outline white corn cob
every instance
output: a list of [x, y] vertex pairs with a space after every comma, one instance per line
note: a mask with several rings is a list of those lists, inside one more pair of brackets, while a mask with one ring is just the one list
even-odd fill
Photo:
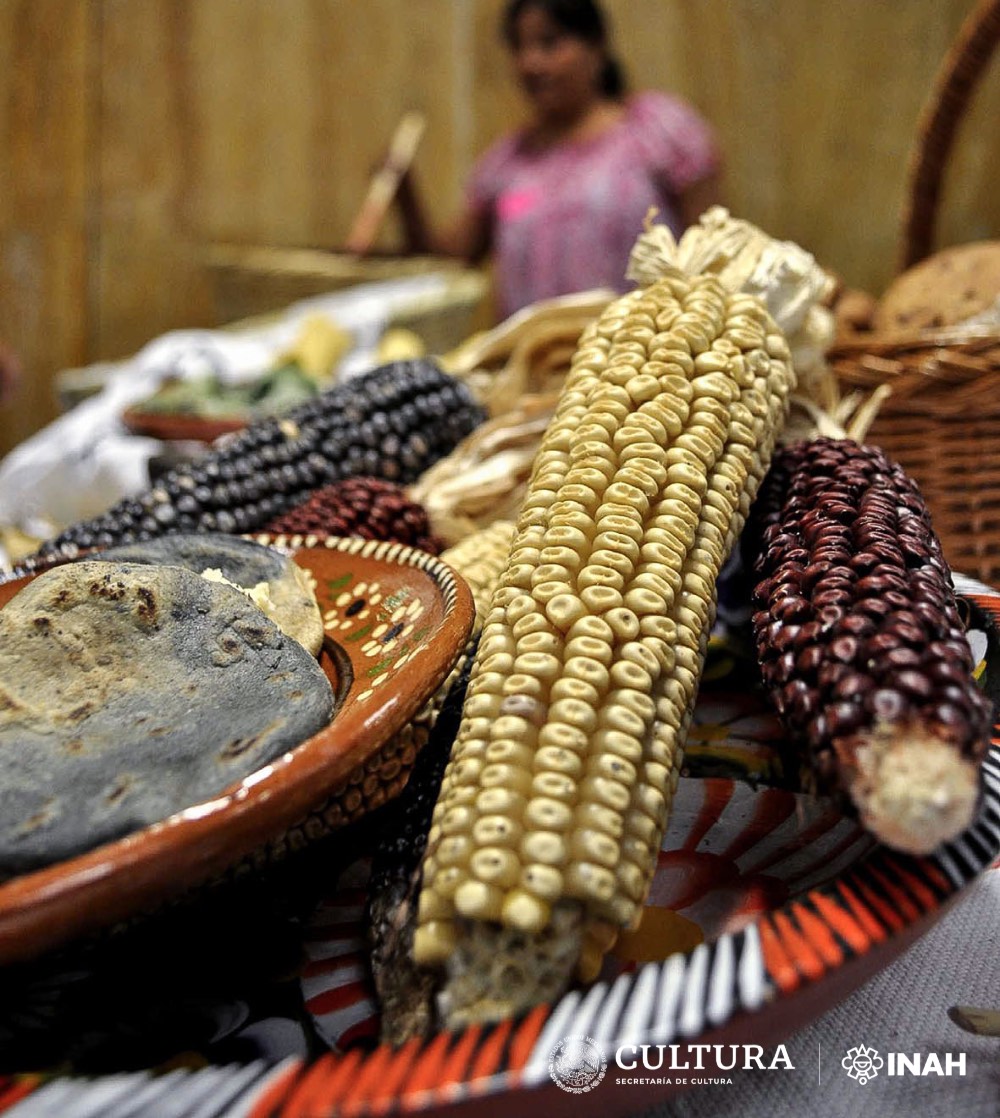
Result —
[[678, 772], [715, 606], [715, 583], [768, 464], [795, 380], [785, 339], [757, 298], [727, 293], [716, 278], [675, 273], [612, 303], [581, 339], [556, 414], [540, 448], [508, 561], [486, 620], [459, 731], [431, 825], [414, 952], [419, 963], [450, 966], [442, 1003], [449, 1025], [502, 1016], [558, 992], [575, 967], [582, 978], [591, 978], [619, 929], [635, 925], [650, 883]]

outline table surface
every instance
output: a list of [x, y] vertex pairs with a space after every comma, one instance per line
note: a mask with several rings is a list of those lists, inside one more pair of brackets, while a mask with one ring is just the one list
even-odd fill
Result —
[[[994, 867], [911, 949], [849, 997], [785, 1043], [796, 1073], [735, 1072], [732, 1086], [706, 1086], [644, 1111], [640, 1118], [730, 1118], [765, 1115], [771, 1118], [799, 1118], [805, 1114], [833, 1118], [994, 1118], [1000, 1114], [1000, 1037], [971, 1035], [952, 1022], [947, 1013], [950, 1006], [965, 1005], [1000, 1011], [1000, 868]], [[863, 1085], [850, 1078], [841, 1063], [848, 1050], [862, 1044], [879, 1052], [940, 1053], [966, 1053], [966, 1076], [889, 1077], [884, 1071]]]
[[[18, 1118], [106, 1118], [100, 1095], [128, 1085], [163, 1092], [163, 1071], [172, 1068], [184, 1081], [172, 1092], [170, 1113], [180, 1118], [245, 1113], [226, 1104], [223, 1091], [253, 1092], [287, 1060], [297, 1068], [329, 1051], [322, 1013], [312, 1012], [302, 964], [310, 955], [309, 926], [333, 892], [364, 884], [350, 877], [379, 827], [377, 816], [317, 843], [266, 872], [196, 896], [131, 927], [0, 974], [0, 1112], [13, 1099], [1, 1073], [35, 1067], [61, 1076], [99, 1077], [90, 1082], [57, 1077], [8, 1111]], [[911, 949], [840, 1004], [785, 1041], [794, 1072], [733, 1072], [731, 1085], [699, 1087], [663, 1103], [649, 1087], [649, 1107], [636, 1118], [713, 1118], [765, 1114], [785, 1118], [806, 1114], [851, 1118], [904, 1115], [994, 1118], [1000, 1114], [1000, 1037], [976, 1036], [960, 1029], [948, 1016], [949, 1007], [962, 1005], [1000, 1011], [1000, 862], [971, 887]], [[965, 1077], [889, 1077], [888, 1068], [864, 1085], [850, 1078], [841, 1062], [859, 1044], [887, 1053], [965, 1053]], [[132, 1109], [121, 1113], [163, 1115], [159, 1109]], [[187, 1107], [189, 1090], [203, 1100]]]

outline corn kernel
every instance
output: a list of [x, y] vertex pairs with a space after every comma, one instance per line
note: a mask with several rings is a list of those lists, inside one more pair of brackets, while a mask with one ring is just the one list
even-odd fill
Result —
[[536, 696], [522, 693], [506, 694], [500, 708], [500, 718], [513, 715], [525, 721], [535, 728], [539, 728], [544, 724], [548, 705], [542, 702]]
[[615, 571], [625, 580], [631, 577], [635, 565], [633, 560], [617, 551], [604, 548], [596, 548], [590, 555], [588, 562], [588, 568], [591, 564], [606, 567]]
[[549, 831], [531, 831], [525, 835], [520, 847], [520, 854], [528, 861], [546, 865], [563, 866], [568, 861], [569, 855], [566, 840], [561, 833]]
[[551, 705], [549, 713], [550, 722], [559, 723], [581, 730], [585, 733], [591, 733], [597, 724], [597, 715], [593, 707], [576, 699], [561, 699]]
[[616, 866], [619, 859], [619, 847], [617, 842], [602, 832], [583, 830], [573, 832], [570, 844], [570, 850], [573, 857], [580, 860], [590, 862], [612, 869]]
[[582, 755], [588, 751], [589, 745], [589, 736], [587, 732], [577, 727], [555, 722], [550, 720], [539, 730], [538, 741], [539, 747], [545, 747], [549, 746], [563, 749]]
[[449, 865], [464, 865], [469, 861], [473, 851], [473, 846], [469, 835], [463, 834], [449, 835], [438, 844], [436, 860], [438, 865], [442, 866]]
[[591, 898], [600, 902], [608, 902], [614, 897], [616, 890], [615, 876], [608, 868], [588, 862], [578, 862], [570, 865], [565, 872], [565, 882], [570, 895], [583, 899]]
[[574, 781], [563, 772], [540, 772], [535, 775], [532, 785], [533, 795], [561, 800], [569, 803], [575, 802], [577, 795], [577, 787]]
[[565, 592], [559, 592], [547, 600], [546, 607], [546, 615], [551, 623], [562, 632], [566, 632], [578, 621], [587, 615], [587, 608], [582, 598]]
[[525, 814], [525, 825], [529, 827], [544, 831], [565, 831], [570, 827], [573, 821], [573, 810], [565, 803], [555, 799], [544, 797], [535, 797], [528, 802]]
[[487, 847], [476, 852], [470, 860], [470, 869], [477, 879], [486, 884], [496, 886], [504, 890], [511, 888], [520, 880], [520, 860], [511, 849], [503, 847]]
[[535, 764], [539, 770], [564, 773], [572, 778], [578, 777], [583, 770], [583, 763], [579, 755], [567, 749], [551, 746], [547, 746], [538, 749], [535, 755]]
[[617, 812], [625, 812], [629, 804], [629, 790], [616, 781], [601, 777], [587, 776], [580, 784], [580, 795], [585, 798], [591, 798]]
[[432, 890], [428, 889], [421, 892], [418, 903], [418, 917], [421, 924], [431, 921], [440, 920], [450, 920], [454, 913], [454, 903]]
[[429, 965], [442, 963], [450, 957], [455, 950], [457, 939], [452, 922], [430, 920], [419, 925], [414, 932], [414, 954]]
[[591, 761], [602, 756], [607, 753], [628, 761], [635, 765], [639, 764], [643, 757], [644, 751], [642, 743], [637, 736], [611, 729], [597, 729], [593, 736], [592, 743]]
[[640, 739], [645, 735], [646, 723], [640, 716], [633, 711], [619, 704], [603, 706], [599, 716], [599, 723], [602, 728], [617, 731]]
[[502, 787], [491, 787], [478, 792], [476, 796], [475, 805], [478, 812], [482, 815], [491, 815], [508, 814], [515, 818], [520, 819], [526, 800], [524, 796], [510, 789]]
[[477, 782], [482, 787], [490, 787], [490, 778], [487, 774], [487, 770], [498, 764], [522, 768], [526, 767], [530, 769], [534, 756], [534, 750], [529, 746], [522, 744], [519, 741], [501, 737], [487, 747], [485, 758], [489, 764], [481, 769]]
[[[551, 916], [551, 907], [536, 895], [524, 889], [517, 889], [508, 894], [503, 905], [502, 916], [505, 923], [524, 932], [541, 932], [547, 925]], [[560, 878], [558, 891], [561, 891], [562, 882]]]
[[[516, 672], [505, 679], [502, 691], [502, 698], [493, 717], [499, 717], [504, 711], [504, 707], [509, 697], [514, 696], [521, 696], [535, 700], [540, 700], [545, 693], [546, 688], [541, 679], [536, 676], [521, 672]], [[482, 736], [488, 736], [488, 728]]]
[[475, 880], [466, 880], [455, 890], [454, 899], [456, 911], [465, 918], [487, 921], [500, 919], [505, 894], [501, 888]]
[[564, 699], [572, 699], [594, 708], [598, 705], [601, 695], [597, 688], [588, 682], [565, 675], [553, 683], [550, 693], [551, 700], [554, 703]]
[[523, 836], [523, 826], [512, 818], [505, 815], [483, 815], [475, 821], [472, 831], [473, 841], [480, 847], [491, 847], [495, 846], [514, 847], [519, 845]]
[[513, 664], [514, 671], [530, 676], [542, 681], [551, 681], [559, 676], [562, 665], [560, 660], [555, 656], [547, 653], [535, 652], [527, 652], [517, 656]]

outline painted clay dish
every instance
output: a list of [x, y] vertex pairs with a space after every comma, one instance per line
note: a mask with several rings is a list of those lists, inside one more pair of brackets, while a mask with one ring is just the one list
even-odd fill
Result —
[[[296, 551], [293, 559], [312, 576], [326, 631], [319, 663], [330, 679], [337, 699], [330, 725], [280, 758], [209, 800], [83, 855], [0, 884], [0, 965], [23, 959], [152, 907], [246, 861], [259, 865], [359, 817], [400, 791], [408, 773], [407, 736], [401, 733], [439, 687], [463, 650], [474, 618], [470, 591], [448, 566], [426, 554], [397, 544], [330, 538], [323, 547]], [[0, 584], [0, 608], [29, 580], [22, 579]]]
[[221, 436], [239, 431], [245, 428], [249, 422], [248, 418], [238, 416], [209, 418], [175, 413], [145, 412], [137, 408], [124, 410], [122, 417], [123, 424], [132, 434], [150, 437], [165, 441], [186, 441], [211, 443]]

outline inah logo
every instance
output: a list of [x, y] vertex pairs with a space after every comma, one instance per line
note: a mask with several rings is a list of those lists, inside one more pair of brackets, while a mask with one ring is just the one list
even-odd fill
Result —
[[879, 1068], [883, 1066], [884, 1061], [875, 1049], [860, 1045], [849, 1050], [847, 1054], [842, 1061], [842, 1065], [847, 1071], [849, 1076], [855, 1079], [862, 1085], [877, 1076]]
[[603, 1049], [599, 1043], [589, 1036], [571, 1036], [563, 1039], [557, 1043], [550, 1054], [549, 1063], [549, 1075], [559, 1087], [570, 1093], [584, 1093], [594, 1089], [605, 1077], [607, 1062]]

